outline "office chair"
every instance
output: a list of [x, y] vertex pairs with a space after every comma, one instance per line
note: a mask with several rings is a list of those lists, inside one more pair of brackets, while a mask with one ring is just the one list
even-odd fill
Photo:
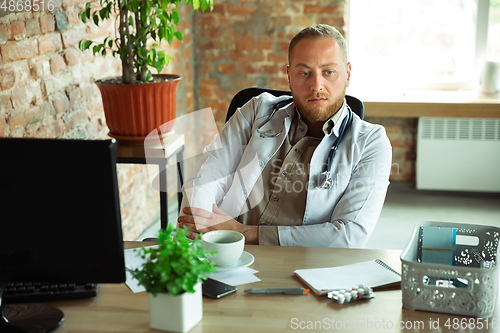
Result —
[[[252, 98], [264, 92], [267, 92], [277, 97], [284, 95], [288, 95], [291, 96], [291, 91], [261, 88], [255, 87], [250, 87], [252, 88], [247, 88], [240, 91], [234, 96], [229, 106], [225, 121], [227, 122], [234, 113], [235, 113], [236, 109], [242, 106]], [[355, 97], [348, 95], [345, 96], [348, 105], [355, 114], [356, 114], [362, 119], [364, 119], [364, 105], [362, 101]]]

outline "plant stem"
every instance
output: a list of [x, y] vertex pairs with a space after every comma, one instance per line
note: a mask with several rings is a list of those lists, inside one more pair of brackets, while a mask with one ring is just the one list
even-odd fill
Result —
[[[121, 36], [125, 35], [126, 39], [123, 44], [126, 46], [126, 55], [122, 61], [123, 84], [129, 83], [133, 84], [136, 83], [136, 78], [134, 75], [133, 62], [132, 41], [130, 35], [129, 27], [128, 22], [128, 10], [125, 4], [120, 11], [120, 18]], [[123, 34], [123, 29], [125, 30], [125, 34]]]

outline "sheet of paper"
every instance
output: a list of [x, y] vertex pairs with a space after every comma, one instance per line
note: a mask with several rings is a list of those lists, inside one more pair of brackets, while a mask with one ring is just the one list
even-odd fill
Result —
[[217, 272], [209, 274], [209, 277], [213, 279], [233, 286], [250, 283], [261, 281], [259, 278], [253, 275], [259, 271], [246, 267], [242, 268], [232, 271], [225, 271]]

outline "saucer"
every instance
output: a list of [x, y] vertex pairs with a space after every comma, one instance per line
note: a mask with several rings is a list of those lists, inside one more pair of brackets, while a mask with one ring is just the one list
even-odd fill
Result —
[[234, 270], [237, 269], [249, 266], [253, 263], [255, 259], [253, 255], [247, 252], [243, 251], [242, 255], [240, 257], [234, 265], [228, 266], [223, 267], [217, 266], [217, 272], [222, 271]]

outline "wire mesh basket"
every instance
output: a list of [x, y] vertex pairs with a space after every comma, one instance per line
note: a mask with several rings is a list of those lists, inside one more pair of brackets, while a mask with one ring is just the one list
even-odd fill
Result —
[[[403, 303], [403, 307], [412, 310], [420, 310], [486, 318], [491, 317], [494, 311], [498, 290], [500, 265], [497, 265], [498, 246], [500, 237], [500, 228], [489, 226], [484, 226], [458, 223], [436, 222], [423, 222], [416, 225], [413, 234], [407, 247], [401, 255], [402, 270], [402, 278], [401, 283]], [[422, 230], [427, 227], [444, 228], [455, 228], [457, 239], [453, 265], [430, 263], [421, 261], [422, 241]]]

